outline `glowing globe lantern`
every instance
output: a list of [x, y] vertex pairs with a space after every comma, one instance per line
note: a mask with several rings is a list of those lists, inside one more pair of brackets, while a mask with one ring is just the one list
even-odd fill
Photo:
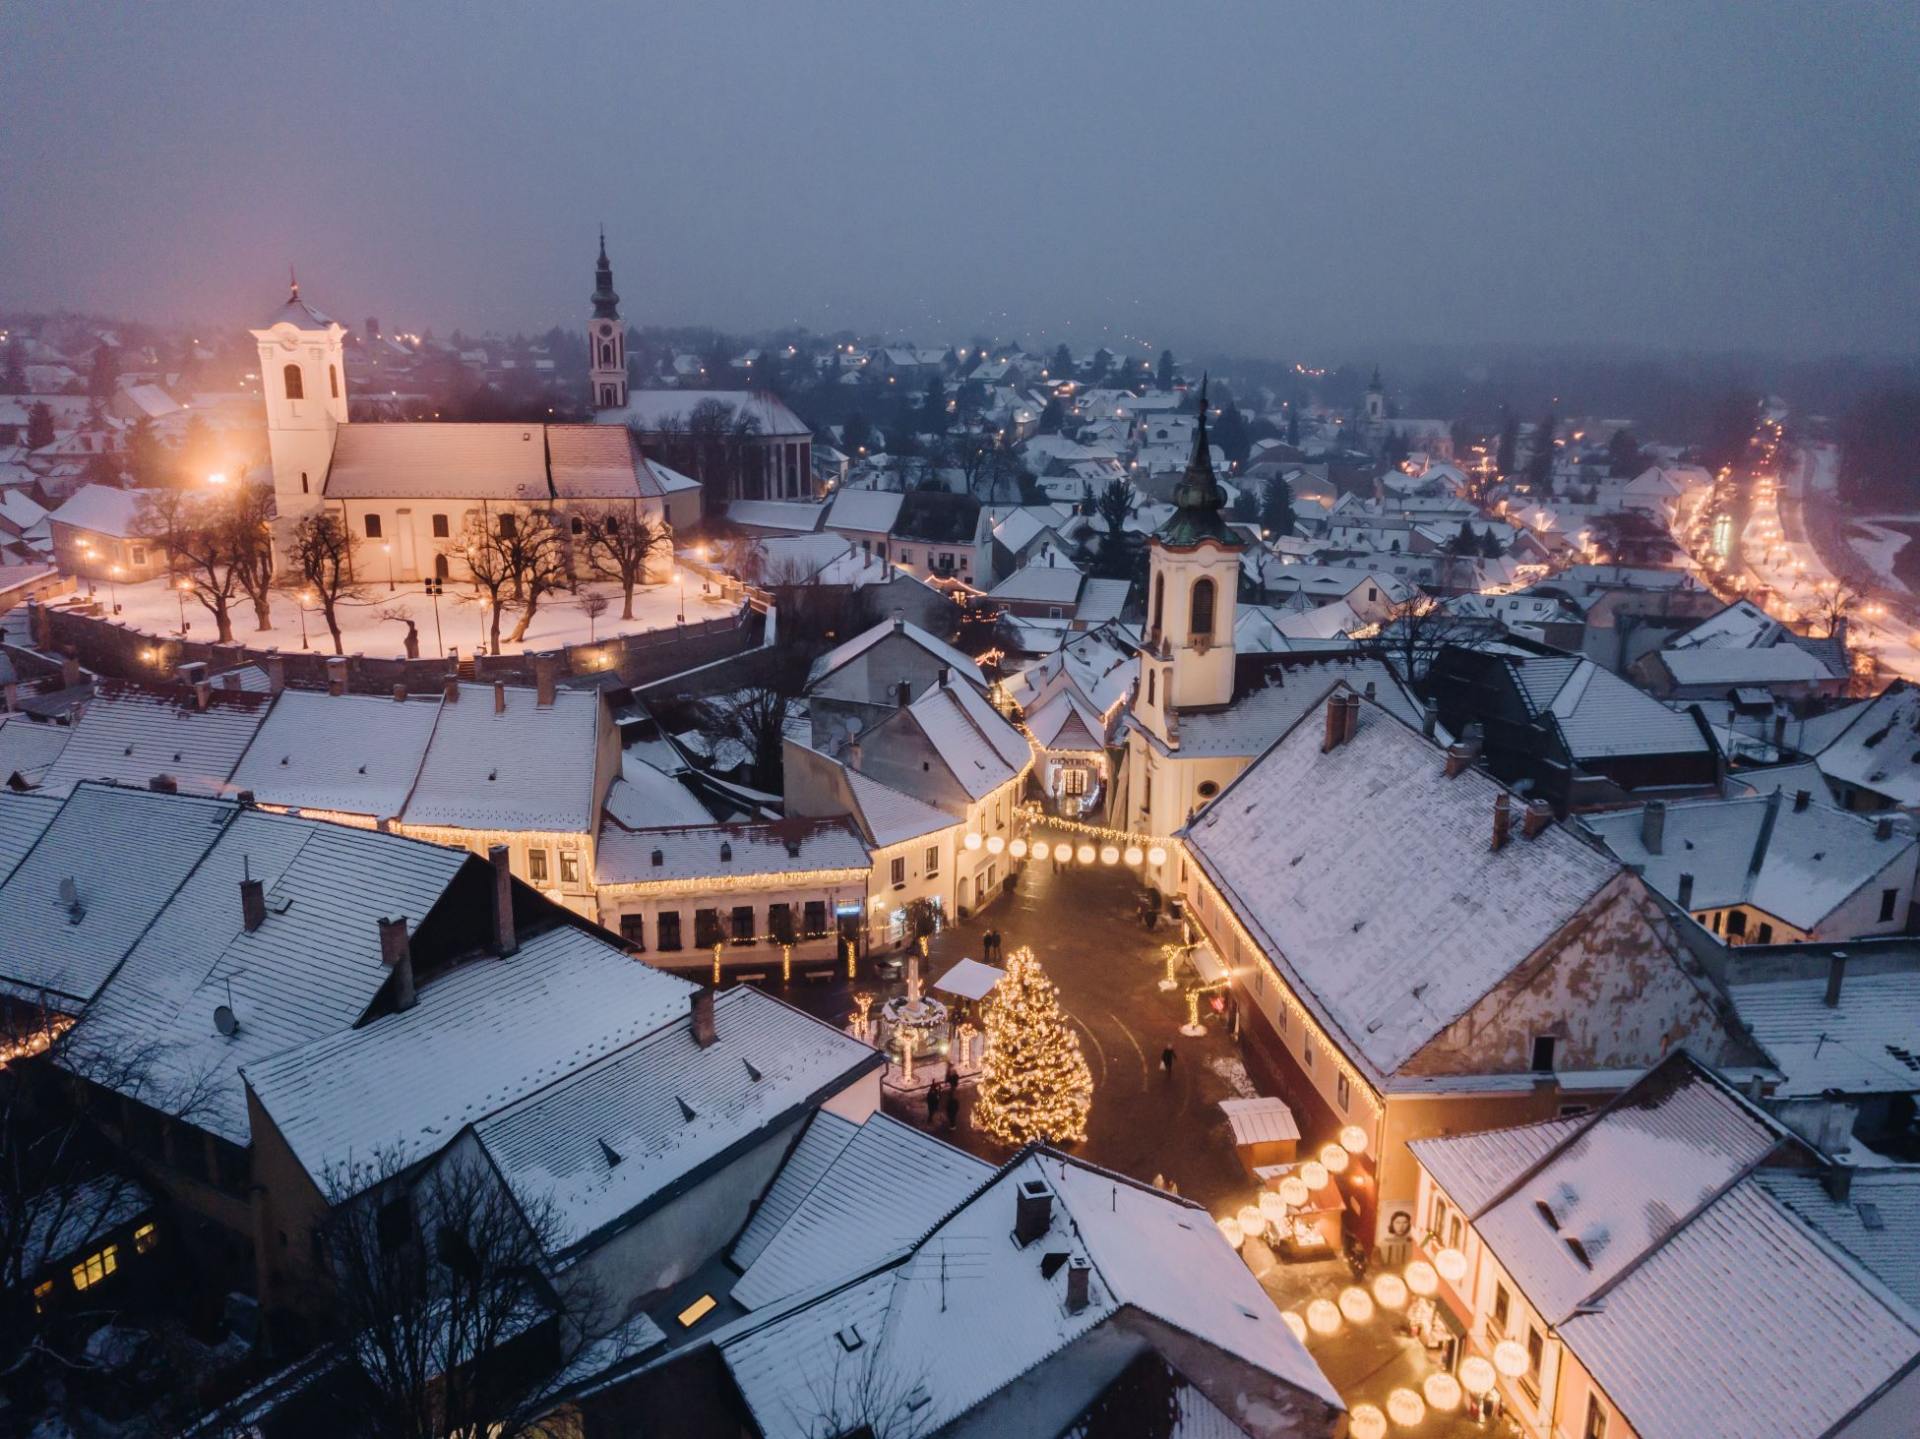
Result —
[[1355, 1285], [1344, 1288], [1338, 1297], [1338, 1305], [1345, 1318], [1350, 1322], [1357, 1324], [1367, 1323], [1374, 1317], [1374, 1301], [1365, 1289]]
[[1305, 1181], [1296, 1175], [1289, 1175], [1280, 1181], [1278, 1189], [1278, 1198], [1291, 1208], [1300, 1208], [1305, 1206], [1309, 1199], [1311, 1191]]
[[1462, 1383], [1452, 1375], [1443, 1371], [1439, 1371], [1427, 1376], [1422, 1385], [1422, 1390], [1426, 1403], [1433, 1411], [1450, 1412], [1459, 1408], [1463, 1398]]
[[1125, 862], [1130, 866], [1137, 867], [1141, 864], [1144, 857], [1143, 852], [1138, 846], [1129, 846], [1124, 853]]
[[1316, 1193], [1327, 1186], [1330, 1176], [1324, 1164], [1316, 1160], [1308, 1160], [1300, 1165], [1297, 1172], [1310, 1191]]
[[1404, 1272], [1405, 1281], [1411, 1293], [1424, 1297], [1430, 1297], [1437, 1292], [1439, 1285], [1438, 1275], [1432, 1265], [1423, 1260], [1415, 1260], [1408, 1265]]
[[964, 836], [963, 844], [965, 848], [971, 851], [978, 851], [984, 843], [983, 838], [978, 832], [970, 832]]
[[1385, 1439], [1388, 1429], [1386, 1416], [1380, 1408], [1370, 1403], [1362, 1403], [1353, 1406], [1349, 1412], [1348, 1434], [1351, 1439]]
[[1009, 845], [1009, 852], [1015, 860], [1025, 858], [1030, 850], [1027, 840], [1017, 838]]
[[1385, 1271], [1374, 1279], [1372, 1287], [1374, 1298], [1381, 1307], [1397, 1310], [1405, 1306], [1409, 1298], [1406, 1284], [1401, 1276]]
[[1269, 1190], [1261, 1193], [1258, 1200], [1259, 1209], [1263, 1219], [1268, 1226], [1277, 1228], [1286, 1224], [1288, 1205], [1280, 1194]]
[[1218, 1228], [1230, 1246], [1237, 1250], [1241, 1247], [1244, 1241], [1244, 1233], [1237, 1219], [1231, 1216], [1217, 1220]]
[[1359, 1125], [1348, 1125], [1341, 1129], [1338, 1136], [1338, 1143], [1352, 1155], [1364, 1154], [1369, 1146], [1366, 1131]]
[[1047, 841], [1039, 840], [1033, 843], [1031, 850], [1033, 857], [1038, 861], [1045, 861], [1050, 857], [1051, 848]]
[[1440, 1249], [1433, 1257], [1433, 1265], [1440, 1276], [1450, 1284], [1457, 1285], [1466, 1275], [1468, 1268], [1467, 1258], [1461, 1250], [1451, 1247]]
[[1526, 1373], [1529, 1363], [1527, 1351], [1519, 1342], [1509, 1339], [1498, 1343], [1493, 1352], [1493, 1366], [1501, 1374], [1510, 1378], [1517, 1378]]
[[1461, 1361], [1458, 1373], [1462, 1388], [1469, 1394], [1477, 1398], [1489, 1393], [1495, 1387], [1497, 1376], [1493, 1365], [1484, 1356], [1472, 1355]]
[[987, 838], [985, 847], [989, 853], [997, 855], [1005, 849], [1006, 845], [1004, 838], [998, 835]]
[[1308, 1306], [1306, 1316], [1308, 1326], [1313, 1332], [1323, 1335], [1329, 1335], [1337, 1332], [1341, 1325], [1341, 1316], [1338, 1307], [1330, 1300], [1320, 1298], [1312, 1301]]
[[1306, 1341], [1308, 1333], [1306, 1322], [1296, 1311], [1283, 1311], [1280, 1317], [1293, 1335], [1295, 1339], [1304, 1345]]
[[1121, 857], [1121, 852], [1117, 846], [1109, 844], [1100, 848], [1099, 857], [1102, 863], [1109, 865], [1117, 864]]
[[1326, 1170], [1335, 1174], [1344, 1172], [1349, 1165], [1350, 1157], [1347, 1150], [1338, 1143], [1328, 1143], [1319, 1152], [1319, 1160]]
[[1165, 864], [1167, 856], [1165, 849], [1161, 846], [1155, 845], [1148, 850], [1147, 855], [1148, 863], [1156, 868]]
[[1420, 1394], [1409, 1388], [1399, 1387], [1389, 1393], [1386, 1409], [1388, 1416], [1397, 1426], [1412, 1427], [1422, 1423], [1426, 1417], [1426, 1405]]
[[1259, 1237], [1265, 1230], [1265, 1219], [1260, 1209], [1255, 1205], [1242, 1206], [1235, 1217], [1242, 1231], [1244, 1237]]
[[1091, 843], [1082, 843], [1076, 849], [1075, 858], [1081, 865], [1090, 865], [1096, 860], [1096, 849]]

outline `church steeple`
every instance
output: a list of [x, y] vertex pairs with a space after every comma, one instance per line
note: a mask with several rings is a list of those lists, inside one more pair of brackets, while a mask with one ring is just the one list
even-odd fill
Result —
[[611, 264], [607, 254], [603, 227], [601, 231], [596, 271], [596, 285], [591, 298], [593, 307], [588, 329], [590, 364], [590, 390], [595, 410], [620, 409], [628, 403], [628, 388], [623, 328], [619, 314], [619, 295], [614, 291]]
[[1174, 515], [1161, 529], [1157, 537], [1165, 545], [1188, 548], [1205, 539], [1236, 548], [1241, 544], [1239, 537], [1221, 517], [1227, 500], [1213, 470], [1207, 424], [1208, 410], [1208, 379], [1203, 375], [1193, 449], [1185, 472], [1173, 492]]

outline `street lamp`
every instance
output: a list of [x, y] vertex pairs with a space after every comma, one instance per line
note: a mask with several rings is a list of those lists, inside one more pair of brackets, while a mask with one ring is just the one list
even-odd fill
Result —
[[176, 588], [181, 630], [183, 638], [188, 632], [188, 624], [185, 613], [184, 606], [185, 595], [193, 588], [193, 581], [188, 577], [181, 577], [177, 583]]
[[121, 572], [120, 566], [115, 564], [109, 566], [108, 573], [112, 612], [117, 615], [122, 611], [117, 599], [117, 588], [115, 583]]
[[316, 597], [311, 590], [300, 592], [297, 606], [300, 616], [302, 649], [306, 651], [309, 647], [309, 642], [306, 621], [307, 607], [315, 602]]
[[396, 585], [394, 577], [391, 542], [382, 542], [382, 549], [386, 557], [390, 592], [395, 591]]
[[211, 472], [206, 478], [209, 485], [217, 486], [225, 484], [227, 480], [227, 476], [222, 472]]
[[445, 658], [445, 649], [441, 629], [438, 601], [443, 592], [444, 582], [437, 576], [426, 579], [423, 583], [424, 592], [433, 600], [433, 605], [436, 628], [436, 646], [441, 654]]

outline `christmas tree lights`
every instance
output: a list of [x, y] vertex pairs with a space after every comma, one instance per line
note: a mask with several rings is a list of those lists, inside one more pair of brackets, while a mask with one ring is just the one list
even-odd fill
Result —
[[1093, 1082], [1077, 1038], [1060, 1009], [1055, 989], [1030, 949], [1022, 946], [1007, 958], [1004, 977], [995, 985], [985, 1013], [985, 1048], [972, 1124], [1007, 1145], [1042, 1140], [1062, 1145], [1084, 1140]]

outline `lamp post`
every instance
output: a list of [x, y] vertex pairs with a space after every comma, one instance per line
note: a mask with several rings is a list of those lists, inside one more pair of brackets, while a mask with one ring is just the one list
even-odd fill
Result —
[[391, 542], [382, 541], [382, 549], [386, 557], [390, 593], [397, 589], [394, 574]]
[[193, 581], [188, 577], [181, 577], [176, 584], [176, 595], [179, 607], [180, 631], [183, 637], [188, 633], [188, 625], [184, 608], [185, 595], [193, 588]]
[[424, 592], [432, 599], [434, 612], [436, 631], [436, 646], [442, 657], [446, 656], [442, 634], [438, 601], [443, 592], [444, 586], [443, 581], [436, 576], [426, 579], [423, 583]]
[[298, 598], [297, 609], [300, 615], [301, 627], [301, 638], [303, 651], [309, 649], [309, 641], [306, 621], [307, 607], [313, 603], [316, 597], [311, 590], [301, 592]]
[[118, 602], [116, 581], [120, 573], [120, 566], [116, 564], [110, 566], [108, 572], [111, 605], [113, 613], [117, 615], [122, 611]]

